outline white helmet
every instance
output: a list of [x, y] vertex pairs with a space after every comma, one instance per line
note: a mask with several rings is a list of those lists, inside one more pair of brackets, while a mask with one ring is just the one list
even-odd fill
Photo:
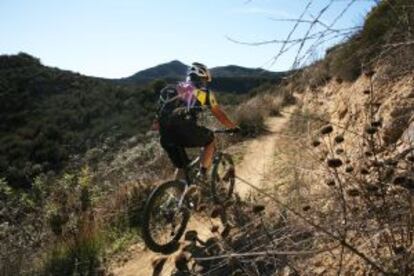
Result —
[[195, 61], [189, 69], [188, 68], [187, 76], [190, 77], [192, 76], [190, 75], [195, 75], [201, 78], [204, 78], [208, 81], [206, 82], [211, 82], [212, 79], [211, 74], [207, 67], [204, 65], [200, 63], [196, 62]]

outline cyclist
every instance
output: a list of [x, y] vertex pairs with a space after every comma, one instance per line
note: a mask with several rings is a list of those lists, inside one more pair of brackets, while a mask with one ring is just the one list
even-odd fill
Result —
[[155, 124], [159, 128], [160, 136], [160, 143], [167, 153], [170, 159], [176, 168], [176, 179], [182, 179], [184, 175], [184, 168], [189, 164], [190, 160], [186, 153], [185, 148], [198, 147], [203, 147], [203, 152], [201, 156], [201, 164], [200, 171], [198, 176], [204, 179], [207, 172], [211, 165], [215, 150], [214, 135], [212, 131], [205, 127], [199, 125], [197, 122], [198, 113], [207, 107], [217, 119], [225, 126], [231, 129], [238, 128], [236, 124], [229, 118], [219, 105], [214, 95], [210, 90], [208, 86], [212, 79], [211, 74], [207, 67], [200, 63], [194, 62], [188, 69], [186, 81], [173, 85], [168, 85], [160, 91], [159, 107]]

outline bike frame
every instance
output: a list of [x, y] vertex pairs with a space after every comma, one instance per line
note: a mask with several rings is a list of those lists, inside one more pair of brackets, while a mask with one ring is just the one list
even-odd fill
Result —
[[[179, 201], [178, 208], [182, 208], [184, 201], [184, 199], [186, 196], [190, 187], [193, 183], [193, 179], [191, 179], [190, 174], [190, 170], [194, 168], [200, 161], [201, 157], [197, 156], [194, 160], [192, 160], [188, 166], [184, 169], [185, 179], [179, 181], [183, 181], [185, 185], [184, 192], [183, 192]], [[218, 130], [213, 130], [213, 133], [217, 134], [218, 133], [224, 134], [229, 133], [233, 133], [236, 131], [229, 129], [216, 129]], [[214, 155], [214, 160], [219, 153], [220, 155], [220, 152], [216, 151]]]
[[185, 174], [185, 179], [179, 180], [180, 181], [184, 182], [185, 185], [184, 192], [183, 192], [179, 201], [178, 207], [181, 208], [182, 208], [184, 200], [184, 199], [186, 196], [190, 187], [193, 183], [193, 182], [189, 174], [191, 169], [196, 165], [198, 164], [201, 158], [198, 156], [192, 161], [190, 163], [187, 168], [186, 167], [184, 172]]

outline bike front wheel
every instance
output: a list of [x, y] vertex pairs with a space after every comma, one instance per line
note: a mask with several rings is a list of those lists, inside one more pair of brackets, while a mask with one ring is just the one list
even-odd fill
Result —
[[182, 199], [186, 184], [183, 181], [175, 180], [173, 181], [165, 182], [156, 188], [151, 194], [146, 204], [143, 215], [142, 236], [148, 248], [158, 253], [169, 254], [178, 249], [179, 244], [179, 240], [184, 233], [190, 216], [190, 212], [186, 205], [186, 202]]
[[230, 199], [232, 195], [234, 190], [235, 180], [235, 168], [234, 163], [232, 158], [229, 154], [223, 153], [219, 153], [216, 157], [213, 164], [211, 179], [211, 187], [213, 198], [216, 203], [221, 204]]

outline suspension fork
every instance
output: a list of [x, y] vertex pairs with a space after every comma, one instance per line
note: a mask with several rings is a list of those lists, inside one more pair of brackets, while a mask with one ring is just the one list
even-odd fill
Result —
[[219, 161], [221, 157], [222, 153], [218, 151], [218, 152], [215, 153], [213, 159], [213, 164], [217, 164]]

